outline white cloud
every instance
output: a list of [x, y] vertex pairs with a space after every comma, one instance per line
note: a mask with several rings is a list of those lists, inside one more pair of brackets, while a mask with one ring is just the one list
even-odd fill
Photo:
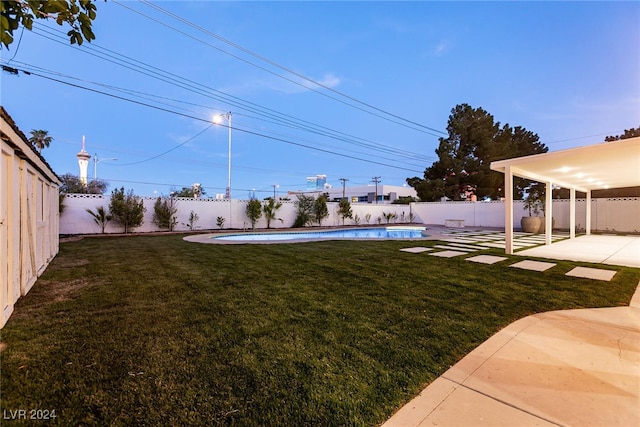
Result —
[[436, 56], [441, 56], [445, 54], [446, 52], [450, 50], [451, 46], [449, 42], [445, 40], [441, 40], [433, 49], [433, 54]]

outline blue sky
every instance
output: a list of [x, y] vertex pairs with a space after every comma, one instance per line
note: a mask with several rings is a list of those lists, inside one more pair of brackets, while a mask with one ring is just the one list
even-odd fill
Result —
[[[20, 41], [1, 51], [2, 64], [31, 71], [32, 75], [1, 74], [1, 103], [27, 136], [31, 129], [46, 129], [56, 140], [42, 153], [58, 175], [79, 172], [75, 156], [86, 134], [86, 151], [102, 160], [97, 166], [98, 178], [110, 181], [109, 192], [120, 185], [141, 195], [168, 194], [174, 189], [200, 182], [209, 196], [226, 191], [228, 152], [227, 127], [211, 124], [214, 115], [232, 111], [232, 197], [245, 198], [254, 191], [258, 198], [269, 196], [277, 183], [279, 193], [306, 188], [306, 177], [325, 173], [329, 183], [340, 187], [340, 177], [349, 179], [348, 185], [366, 185], [377, 175], [385, 185], [403, 185], [407, 177], [420, 176], [434, 160], [439, 137], [444, 134], [451, 109], [461, 102], [486, 109], [498, 122], [524, 127], [538, 134], [551, 151], [601, 142], [604, 138], [640, 124], [640, 2], [218, 2], [206, 1], [156, 2], [163, 11], [139, 1], [97, 1], [98, 15], [93, 25], [96, 41], [70, 47], [62, 27], [39, 20], [33, 32], [25, 31]], [[89, 179], [94, 175], [93, 158], [89, 168]]]

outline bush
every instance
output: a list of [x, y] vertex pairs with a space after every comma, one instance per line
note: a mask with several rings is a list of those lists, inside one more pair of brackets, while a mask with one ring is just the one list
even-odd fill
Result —
[[196, 224], [199, 219], [199, 218], [198, 214], [194, 211], [192, 210], [190, 213], [188, 220], [188, 223], [183, 223], [183, 225], [185, 225], [192, 231], [196, 228]]
[[327, 203], [327, 198], [325, 195], [321, 195], [315, 200], [313, 208], [314, 218], [317, 223], [321, 226], [323, 219], [328, 218], [329, 214]]
[[133, 190], [131, 190], [125, 194], [124, 186], [119, 189], [114, 189], [112, 193], [109, 208], [114, 221], [123, 226], [125, 234], [131, 231], [129, 229], [141, 226], [144, 220], [144, 213], [146, 209], [141, 198], [133, 194]]
[[[343, 226], [346, 218], [353, 218], [353, 214], [349, 200], [345, 198], [343, 198], [339, 203], [338, 213], [342, 218], [343, 222]], [[358, 221], [359, 223], [359, 219], [358, 217]]]
[[302, 195], [297, 195], [298, 200], [296, 203], [297, 212], [296, 213], [296, 217], [293, 226], [295, 228], [304, 227], [312, 223], [313, 218], [314, 206], [314, 198], [310, 196]]
[[246, 214], [248, 218], [251, 223], [251, 228], [254, 229], [257, 222], [262, 215], [262, 206], [260, 201], [252, 197], [247, 203], [246, 210]]
[[154, 205], [154, 213], [152, 222], [160, 228], [163, 229], [167, 229], [172, 232], [177, 224], [177, 201], [172, 197], [158, 197]]

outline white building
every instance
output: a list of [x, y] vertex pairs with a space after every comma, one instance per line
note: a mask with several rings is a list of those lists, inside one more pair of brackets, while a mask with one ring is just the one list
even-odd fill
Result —
[[[344, 196], [352, 203], [368, 203], [375, 204], [377, 199], [377, 204], [388, 204], [393, 202], [402, 198], [410, 197], [417, 201], [417, 194], [414, 188], [407, 186], [396, 186], [379, 184], [377, 185], [368, 185], [348, 187], [344, 187]], [[325, 188], [321, 190], [307, 191], [302, 193], [311, 195], [328, 194], [328, 201], [340, 201], [343, 196], [343, 187], [333, 187], [331, 188]]]

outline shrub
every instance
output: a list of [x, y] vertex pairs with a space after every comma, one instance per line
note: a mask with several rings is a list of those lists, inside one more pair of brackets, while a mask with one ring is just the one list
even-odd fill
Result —
[[177, 203], [173, 197], [158, 197], [154, 205], [153, 223], [162, 229], [168, 229], [169, 231], [173, 231], [177, 223]]
[[199, 217], [197, 213], [196, 213], [192, 210], [190, 213], [187, 224], [183, 223], [183, 225], [186, 225], [192, 232], [195, 228], [195, 225], [199, 219]]
[[216, 223], [219, 228], [222, 229], [224, 225], [225, 219], [224, 217], [220, 216], [218, 216], [216, 220]]
[[324, 195], [320, 195], [314, 202], [313, 208], [314, 218], [317, 223], [321, 226], [322, 220], [328, 217], [329, 213], [327, 203], [327, 197]]
[[133, 194], [133, 190], [131, 190], [125, 194], [124, 186], [119, 189], [114, 189], [112, 193], [109, 208], [114, 221], [123, 227], [125, 233], [130, 232], [130, 229], [141, 226], [144, 220], [144, 213], [146, 209], [141, 198]]
[[310, 196], [302, 195], [297, 195], [296, 210], [297, 208], [296, 217], [293, 226], [295, 228], [304, 227], [312, 223], [314, 208], [314, 198]]
[[247, 203], [246, 208], [246, 214], [251, 223], [251, 228], [254, 229], [257, 222], [262, 215], [262, 206], [260, 201], [252, 197]]
[[[343, 226], [346, 218], [353, 218], [353, 214], [350, 203], [347, 198], [343, 198], [339, 203], [338, 213], [342, 218], [343, 222]], [[359, 219], [358, 217], [358, 221], [359, 223]]]

